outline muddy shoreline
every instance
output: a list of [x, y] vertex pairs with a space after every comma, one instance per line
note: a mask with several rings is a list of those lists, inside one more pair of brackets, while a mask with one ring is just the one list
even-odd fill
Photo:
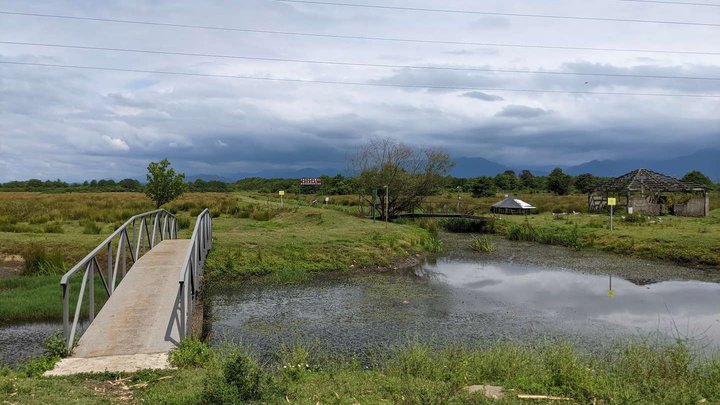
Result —
[[469, 244], [475, 234], [466, 234], [442, 232], [439, 236], [443, 242], [443, 251], [439, 256], [451, 259], [475, 259], [480, 258], [484, 260], [552, 268], [570, 269], [574, 271], [588, 274], [617, 276], [630, 281], [637, 281], [641, 283], [649, 283], [665, 281], [698, 281], [720, 283], [720, 270], [716, 269], [687, 267], [669, 262], [648, 260], [593, 250], [576, 250], [560, 246], [546, 245], [533, 242], [521, 242], [511, 241], [497, 235], [486, 235], [492, 240], [495, 250], [489, 253], [476, 253], [470, 249]]

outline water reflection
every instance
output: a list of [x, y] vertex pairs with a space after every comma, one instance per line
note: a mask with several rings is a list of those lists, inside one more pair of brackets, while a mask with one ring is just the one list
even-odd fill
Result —
[[210, 291], [209, 297], [212, 310], [212, 331], [215, 342], [230, 339], [252, 345], [265, 353], [271, 353], [284, 344], [295, 344], [299, 341], [320, 343], [327, 348], [357, 354], [373, 348], [406, 343], [410, 339], [441, 345], [457, 343], [481, 345], [501, 340], [528, 341], [557, 337], [597, 350], [619, 337], [645, 335], [660, 332], [663, 336], [699, 339], [713, 348], [720, 342], [720, 284], [697, 282], [666, 282], [640, 285], [615, 277], [591, 275], [555, 268], [546, 268], [499, 263], [484, 263], [441, 259], [408, 273], [396, 274], [368, 274], [330, 278], [323, 276], [306, 284], [290, 286], [250, 286], [238, 289]]
[[716, 344], [720, 341], [720, 284], [689, 281], [675, 281], [656, 283], [642, 282], [638, 284], [609, 276], [590, 275], [556, 269], [545, 269], [507, 264], [490, 264], [450, 261], [441, 261], [434, 265], [427, 265], [418, 271], [418, 275], [433, 281], [448, 284], [457, 288], [473, 290], [490, 297], [510, 303], [526, 305], [550, 315], [561, 315], [565, 317], [590, 318], [646, 332], [662, 332], [678, 338], [706, 339]]

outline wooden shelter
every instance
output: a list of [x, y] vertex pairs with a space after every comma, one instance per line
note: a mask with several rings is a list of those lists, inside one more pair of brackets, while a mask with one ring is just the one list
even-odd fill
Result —
[[499, 214], [524, 214], [526, 213], [537, 208], [521, 200], [506, 195], [503, 200], [491, 206], [491, 212]]
[[676, 178], [649, 170], [641, 168], [606, 182], [602, 184], [588, 196], [588, 206], [590, 211], [601, 211], [607, 209], [607, 197], [616, 197], [618, 207], [625, 208], [628, 214], [662, 215], [667, 214], [698, 217], [710, 215], [708, 189], [703, 186], [683, 181]]

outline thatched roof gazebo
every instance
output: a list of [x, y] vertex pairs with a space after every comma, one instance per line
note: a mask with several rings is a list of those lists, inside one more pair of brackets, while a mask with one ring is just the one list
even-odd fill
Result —
[[491, 206], [491, 212], [499, 214], [524, 214], [537, 208], [523, 201], [506, 195], [506, 198], [499, 202]]
[[709, 199], [706, 187], [680, 180], [676, 178], [646, 169], [641, 168], [605, 182], [598, 187], [588, 196], [589, 211], [600, 211], [607, 208], [607, 198], [611, 196], [617, 198], [618, 207], [625, 207], [628, 214], [637, 213], [649, 215], [660, 215], [668, 213], [681, 216], [709, 216]]

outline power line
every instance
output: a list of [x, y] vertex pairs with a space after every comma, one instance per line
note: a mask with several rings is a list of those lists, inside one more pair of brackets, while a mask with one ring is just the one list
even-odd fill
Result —
[[712, 3], [697, 3], [693, 2], [671, 1], [649, 0], [617, 0], [623, 2], [647, 3], [665, 4], [674, 5], [702, 6], [715, 7], [720, 7], [720, 4]]
[[600, 17], [568, 16], [549, 14], [512, 13], [469, 10], [426, 8], [382, 5], [376, 4], [363, 4], [309, 0], [271, 0], [277, 2], [307, 4], [328, 6], [362, 8], [407, 11], [429, 12], [459, 14], [483, 15], [490, 16], [515, 17], [552, 19], [589, 21], [641, 23], [695, 26], [720, 27], [719, 23], [709, 23], [682, 21], [660, 20], [648, 20]]
[[181, 76], [225, 78], [265, 81], [299, 83], [378, 87], [413, 88], [417, 89], [475, 91], [514, 92], [586, 95], [638, 96], [659, 97], [706, 98], [720, 99], [720, 94], [693, 94], [671, 93], [648, 93], [626, 92], [605, 92], [558, 90], [527, 89], [515, 88], [493, 88], [423, 85], [384, 83], [376, 83], [322, 80], [279, 78], [236, 75], [209, 74], [205, 73], [181, 72], [120, 68], [74, 65], [51, 64], [30, 62], [0, 61], [0, 64], [60, 68], [137, 73], [170, 75]]
[[671, 75], [650, 75], [592, 72], [571, 72], [549, 71], [526, 70], [472, 67], [455, 67], [408, 65], [381, 64], [335, 61], [327, 61], [302, 59], [277, 58], [201, 53], [177, 52], [167, 51], [89, 46], [5, 41], [0, 41], [1, 44], [45, 47], [69, 49], [94, 50], [106, 51], [181, 56], [204, 57], [277, 62], [301, 63], [327, 65], [384, 68], [391, 68], [396, 69], [400, 68], [430, 70], [460, 71], [500, 73], [535, 74], [581, 76], [615, 77], [634, 78], [667, 79], [695, 80], [720, 81], [720, 77], [675, 76]]
[[382, 37], [312, 33], [254, 29], [214, 26], [182, 24], [135, 20], [110, 19], [104, 18], [71, 16], [65, 15], [0, 11], [0, 15], [11, 15], [99, 22], [182, 28], [200, 29], [220, 31], [264, 34], [294, 36], [330, 38], [335, 39], [344, 39], [406, 43], [415, 43], [432, 44], [514, 48], [535, 49], [571, 50], [640, 53], [720, 56], [720, 52], [684, 51], [614, 48], [586, 47], [542, 45], [524, 44], [490, 43], [418, 39], [412, 38]]

